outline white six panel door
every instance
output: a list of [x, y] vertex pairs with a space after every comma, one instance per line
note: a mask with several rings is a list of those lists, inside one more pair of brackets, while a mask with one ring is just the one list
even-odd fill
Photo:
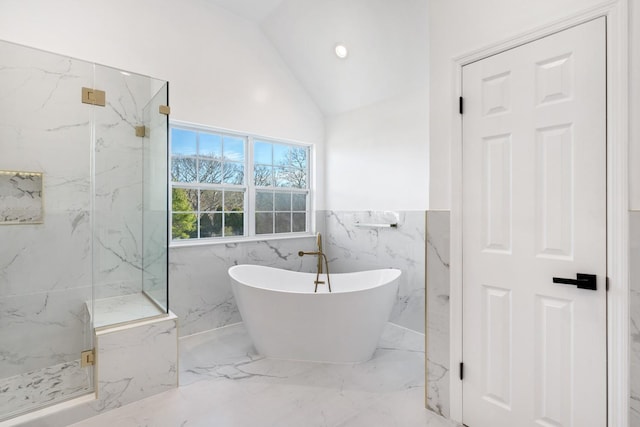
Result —
[[[463, 353], [464, 371], [463, 394], [463, 422], [470, 427], [601, 427], [606, 426], [606, 83], [605, 18], [599, 18], [463, 67]], [[552, 282], [553, 277], [576, 279], [576, 272], [597, 275], [597, 291]]]

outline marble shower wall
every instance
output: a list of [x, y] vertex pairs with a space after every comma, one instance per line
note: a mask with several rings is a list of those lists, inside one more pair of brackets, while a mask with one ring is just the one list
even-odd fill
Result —
[[[323, 211], [325, 234], [324, 249], [329, 258], [331, 271], [336, 273], [395, 267], [402, 270], [397, 300], [392, 311], [390, 322], [421, 333], [425, 333], [425, 313], [424, 309], [425, 293], [425, 211], [376, 212], [372, 211]], [[398, 228], [361, 227], [356, 224], [388, 224], [398, 222]]]
[[87, 338], [85, 301], [91, 297], [90, 165], [91, 107], [80, 103], [80, 87], [92, 85], [94, 71], [90, 64], [0, 41], [0, 170], [43, 172], [44, 215], [42, 224], [0, 225], [0, 344], [0, 378], [10, 377], [78, 359]]
[[629, 218], [630, 228], [630, 301], [630, 368], [630, 411], [629, 415], [631, 427], [635, 427], [640, 426], [640, 211], [632, 211]]
[[169, 283], [170, 307], [180, 320], [180, 337], [241, 322], [241, 318], [233, 296], [227, 271], [229, 267], [239, 264], [256, 264], [298, 271], [313, 272], [316, 267], [315, 257], [300, 257], [296, 254], [301, 250], [307, 251], [315, 249], [315, 237], [310, 237], [291, 239], [177, 247], [171, 247], [169, 254]]

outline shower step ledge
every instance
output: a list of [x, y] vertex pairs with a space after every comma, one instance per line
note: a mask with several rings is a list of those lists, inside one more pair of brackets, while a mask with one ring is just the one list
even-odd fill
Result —
[[160, 308], [153, 300], [143, 293], [125, 295], [99, 299], [93, 301], [87, 301], [86, 305], [90, 318], [93, 323], [93, 326], [97, 331], [106, 327], [111, 327], [154, 318], [166, 317], [168, 314]]

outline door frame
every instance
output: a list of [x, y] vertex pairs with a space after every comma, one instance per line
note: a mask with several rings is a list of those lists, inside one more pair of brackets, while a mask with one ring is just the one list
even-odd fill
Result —
[[[606, 16], [607, 84], [606, 108], [607, 120], [607, 273], [609, 290], [607, 296], [607, 407], [609, 426], [628, 426], [629, 396], [629, 309], [628, 305], [629, 285], [629, 232], [628, 219], [629, 197], [628, 158], [628, 0], [609, 0], [591, 8], [480, 49], [465, 54], [453, 59], [452, 69], [455, 85], [452, 96], [456, 99], [461, 95], [463, 66], [594, 19]], [[458, 111], [458, 103], [454, 101], [452, 110], [453, 126], [451, 152], [451, 204], [450, 317], [450, 418], [462, 422], [462, 383], [457, 372], [457, 367], [462, 360], [463, 327], [462, 316], [462, 248], [462, 117]]]

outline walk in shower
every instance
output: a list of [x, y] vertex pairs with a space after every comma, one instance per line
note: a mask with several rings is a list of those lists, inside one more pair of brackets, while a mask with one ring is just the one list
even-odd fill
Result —
[[97, 64], [0, 41], [0, 420], [91, 392], [93, 388], [92, 367], [81, 367], [81, 352], [93, 349], [94, 329], [167, 314], [167, 183], [168, 89], [167, 82]]

